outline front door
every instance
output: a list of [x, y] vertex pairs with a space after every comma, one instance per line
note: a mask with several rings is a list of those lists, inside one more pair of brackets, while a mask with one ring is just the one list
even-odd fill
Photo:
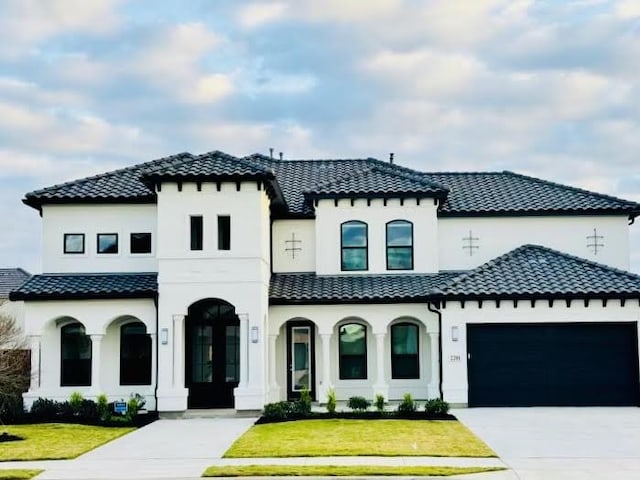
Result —
[[305, 389], [309, 390], [312, 399], [315, 400], [315, 346], [314, 337], [315, 335], [313, 323], [304, 321], [289, 322], [287, 326], [287, 357], [288, 373], [287, 377], [288, 395], [288, 399], [293, 400], [300, 397], [300, 392]]
[[231, 408], [234, 404], [233, 390], [239, 384], [239, 320], [232, 305], [218, 300], [205, 300], [191, 306], [186, 321], [186, 358], [185, 364], [186, 386], [189, 390], [188, 408]]

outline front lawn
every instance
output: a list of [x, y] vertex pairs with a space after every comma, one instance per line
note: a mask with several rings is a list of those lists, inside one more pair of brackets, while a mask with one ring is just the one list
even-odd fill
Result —
[[5, 469], [7, 470], [0, 469], [0, 480], [28, 480], [34, 477], [43, 471], [43, 470], [16, 469]]
[[447, 476], [497, 471], [504, 470], [504, 468], [496, 467], [450, 467], [428, 466], [405, 466], [401, 467], [385, 466], [336, 466], [308, 465], [304, 466], [282, 465], [250, 465], [246, 466], [211, 466], [204, 472], [203, 477], [286, 476], [312, 476], [316, 477], [325, 476]]
[[309, 420], [255, 425], [234, 443], [224, 456], [230, 458], [343, 456], [428, 456], [495, 457], [495, 453], [469, 430], [457, 421], [409, 420], [370, 420], [329, 419], [325, 420]]
[[74, 458], [133, 430], [135, 428], [112, 428], [74, 424], [29, 424], [25, 425], [10, 425], [1, 428], [11, 434], [25, 438], [20, 441], [2, 442], [0, 449], [0, 461], [43, 460], [65, 459]]

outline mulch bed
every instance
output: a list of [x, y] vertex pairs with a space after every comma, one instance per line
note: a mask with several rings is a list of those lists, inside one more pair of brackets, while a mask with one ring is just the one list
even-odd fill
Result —
[[366, 412], [339, 412], [333, 413], [313, 412], [307, 415], [292, 415], [285, 418], [270, 418], [262, 416], [255, 422], [256, 425], [260, 424], [277, 423], [300, 420], [346, 419], [369, 420], [380, 420], [378, 419], [392, 420], [396, 419], [401, 420], [441, 420], [454, 421], [458, 419], [452, 414], [438, 415], [428, 415], [423, 412], [416, 412], [412, 414], [403, 414], [401, 415], [396, 412], [380, 412], [368, 411]]

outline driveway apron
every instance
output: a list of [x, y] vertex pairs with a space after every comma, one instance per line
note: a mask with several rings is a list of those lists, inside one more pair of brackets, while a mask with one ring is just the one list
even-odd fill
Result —
[[461, 421], [492, 448], [521, 480], [552, 479], [556, 480], [575, 479], [596, 479], [637, 480], [640, 476], [640, 409], [633, 407], [599, 408], [547, 407], [548, 408], [483, 408], [459, 409], [452, 412]]

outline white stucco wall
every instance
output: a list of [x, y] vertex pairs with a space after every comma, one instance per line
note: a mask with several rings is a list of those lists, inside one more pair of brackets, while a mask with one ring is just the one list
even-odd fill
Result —
[[[456, 270], [473, 268], [524, 244], [539, 244], [567, 253], [625, 270], [629, 270], [629, 230], [627, 216], [529, 216], [527, 217], [500, 217], [440, 218], [438, 224], [439, 266], [441, 270]], [[594, 227], [603, 238], [598, 241], [605, 246], [599, 248], [597, 253], [586, 245], [592, 241], [586, 237], [593, 234]], [[462, 239], [469, 236], [470, 230], [477, 239], [473, 244], [480, 248], [473, 250], [473, 255], [469, 255], [469, 249], [463, 249], [463, 245], [469, 245]]]
[[[235, 408], [240, 410], [261, 409], [265, 402], [265, 382], [266, 368], [264, 345], [270, 272], [269, 231], [270, 227], [269, 200], [264, 190], [258, 190], [255, 182], [243, 182], [238, 192], [235, 183], [222, 183], [218, 192], [215, 183], [203, 183], [200, 192], [193, 183], [185, 183], [180, 192], [176, 184], [164, 183], [158, 195], [159, 328], [168, 330], [169, 342], [159, 346], [159, 373], [158, 406], [160, 411], [179, 411], [186, 410], [188, 391], [185, 387], [184, 368], [184, 318], [190, 305], [202, 299], [221, 299], [233, 305], [241, 321], [241, 382], [235, 393]], [[227, 251], [217, 250], [217, 215], [229, 215], [231, 219], [231, 248]], [[202, 215], [204, 224], [203, 251], [190, 251], [190, 215]], [[258, 343], [248, 341], [251, 327], [258, 327]]]
[[[446, 308], [441, 309], [442, 317], [443, 396], [445, 400], [454, 405], [466, 405], [468, 401], [466, 325], [476, 323], [515, 323], [612, 322], [633, 322], [640, 321], [640, 308], [637, 300], [627, 301], [623, 308], [618, 300], [609, 300], [604, 308], [601, 300], [592, 300], [586, 308], [582, 300], [576, 300], [571, 303], [571, 307], [567, 308], [565, 300], [556, 300], [551, 308], [546, 300], [537, 301], [533, 309], [529, 300], [520, 300], [516, 309], [511, 301], [502, 301], [497, 309], [494, 301], [484, 301], [482, 307], [478, 309], [478, 303], [471, 301], [465, 303], [464, 309], [459, 302], [446, 302]], [[458, 341], [452, 340], [452, 330], [453, 326], [458, 327]]]
[[[152, 351], [155, 350], [156, 326], [156, 311], [153, 299], [120, 299], [116, 300], [50, 301], [25, 302], [25, 332], [31, 344], [32, 358], [36, 364], [32, 366], [32, 386], [24, 396], [26, 406], [39, 397], [66, 400], [72, 392], [78, 391], [88, 398], [93, 398], [102, 393], [106, 393], [110, 400], [127, 399], [133, 393], [138, 393], [146, 397], [147, 404], [146, 408], [155, 409], [155, 354], [152, 360], [152, 384], [147, 386], [120, 386], [119, 381], [120, 327], [125, 323], [138, 320], [144, 323], [148, 333], [152, 338]], [[84, 325], [86, 334], [92, 338], [92, 351], [98, 370], [92, 369], [92, 385], [84, 387], [60, 387], [61, 364], [60, 333], [62, 326], [77, 320]]]
[[[42, 217], [43, 240], [42, 263], [44, 273], [73, 272], [150, 272], [158, 270], [154, 252], [157, 244], [156, 225], [156, 204], [98, 205], [80, 205], [44, 205]], [[130, 254], [130, 233], [152, 233], [152, 254]], [[65, 233], [85, 233], [85, 254], [64, 254], [63, 241]], [[118, 233], [119, 250], [117, 254], [97, 254], [97, 237], [98, 233]]]
[[[372, 200], [369, 207], [366, 199], [355, 200], [353, 207], [350, 200], [343, 199], [335, 206], [334, 200], [320, 200], [316, 209], [316, 265], [318, 274], [341, 274], [341, 223], [355, 219], [368, 224], [368, 270], [360, 272], [347, 272], [351, 274], [367, 274], [388, 273], [386, 266], [386, 223], [393, 220], [407, 220], [413, 222], [414, 252], [414, 268], [411, 273], [437, 272], [438, 268], [438, 223], [436, 215], [436, 206], [433, 199], [421, 199], [419, 206], [415, 199], [405, 199], [403, 206], [398, 199], [388, 199], [386, 207], [381, 199]], [[403, 271], [393, 270], [392, 273], [402, 273]]]
[[[319, 402], [325, 403], [327, 390], [333, 387], [339, 400], [345, 400], [357, 394], [373, 400], [376, 393], [381, 393], [388, 399], [401, 399], [405, 393], [410, 393], [417, 399], [439, 397], [439, 368], [437, 347], [439, 334], [437, 315], [428, 311], [426, 304], [383, 304], [373, 305], [270, 306], [269, 311], [269, 336], [276, 336], [275, 366], [271, 367], [269, 379], [269, 401], [286, 400], [288, 367], [286, 361], [286, 322], [293, 320], [309, 320], [314, 323], [316, 332], [315, 343], [316, 376], [314, 384]], [[391, 379], [391, 343], [390, 328], [392, 324], [406, 321], [419, 326], [420, 379]], [[340, 380], [339, 373], [338, 331], [341, 325], [354, 322], [367, 326], [367, 378], [363, 380]], [[323, 343], [327, 338], [330, 346], [326, 359]], [[378, 337], [382, 337], [382, 352], [378, 348]], [[381, 365], [383, 374], [379, 375]]]
[[[315, 272], [315, 267], [316, 246], [315, 237], [315, 220], [274, 220], [272, 227], [272, 255], [273, 263], [272, 267], [274, 272]], [[292, 250], [293, 247], [300, 250]]]

